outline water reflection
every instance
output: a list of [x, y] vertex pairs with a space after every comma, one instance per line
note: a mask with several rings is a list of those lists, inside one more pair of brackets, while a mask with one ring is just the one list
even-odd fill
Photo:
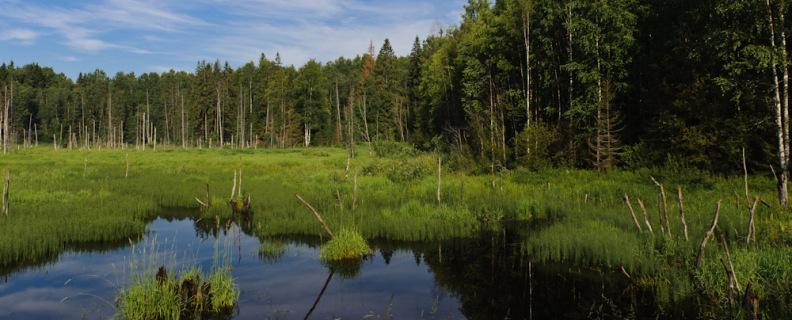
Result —
[[[148, 233], [142, 236], [138, 248], [154, 241], [161, 252], [159, 258], [172, 266], [200, 265], [203, 270], [210, 270], [216, 258], [215, 248], [227, 248], [220, 253], [230, 257], [233, 275], [242, 290], [238, 306], [223, 317], [231, 319], [294, 318], [326, 319], [331, 318], [360, 319], [367, 315], [384, 317], [386, 313], [397, 319], [573, 319], [593, 317], [608, 318], [674, 318], [690, 316], [691, 312], [685, 308], [666, 310], [655, 305], [650, 295], [629, 290], [629, 282], [620, 272], [562, 264], [531, 264], [529, 258], [522, 255], [518, 245], [530, 230], [514, 224], [494, 232], [483, 231], [475, 238], [438, 242], [399, 242], [377, 239], [367, 240], [375, 252], [362, 259], [338, 263], [320, 261], [318, 257], [322, 238], [296, 234], [262, 238], [253, 234], [243, 215], [230, 220], [198, 219], [195, 211], [173, 210], [174, 214], [152, 221]], [[107, 318], [112, 317], [116, 290], [127, 281], [133, 251], [128, 241], [82, 245], [33, 265], [12, 266], [6, 271], [7, 281], [0, 285], [0, 319], [40, 318]]]

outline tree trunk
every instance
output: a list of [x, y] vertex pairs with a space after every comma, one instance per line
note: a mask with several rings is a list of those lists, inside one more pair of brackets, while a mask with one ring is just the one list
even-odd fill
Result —
[[[788, 175], [786, 142], [785, 140], [784, 125], [779, 87], [779, 81], [777, 71], [777, 63], [773, 53], [771, 65], [774, 84], [774, 99], [776, 115], [776, 120], [778, 140], [778, 148], [780, 167], [781, 171], [777, 186], [778, 190], [779, 203], [784, 208], [788, 207], [787, 183]], [[771, 32], [770, 41], [771, 47], [775, 52], [775, 34], [772, 11], [770, 4], [770, 0], [766, 0], [768, 16], [769, 26]]]

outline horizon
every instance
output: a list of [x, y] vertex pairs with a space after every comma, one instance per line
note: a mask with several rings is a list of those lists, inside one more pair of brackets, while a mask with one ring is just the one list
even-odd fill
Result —
[[170, 0], [127, 0], [93, 1], [76, 3], [42, 0], [26, 1], [0, 0], [0, 16], [7, 18], [0, 22], [0, 51], [5, 52], [2, 63], [14, 62], [18, 67], [35, 63], [42, 67], [50, 67], [57, 73], [62, 73], [74, 81], [80, 73], [90, 73], [99, 68], [111, 76], [119, 72], [140, 74], [152, 72], [163, 73], [172, 70], [193, 73], [198, 61], [227, 62], [235, 69], [249, 62], [257, 63], [262, 53], [271, 61], [279, 52], [284, 65], [299, 67], [311, 59], [324, 63], [343, 57], [351, 59], [366, 52], [371, 41], [377, 50], [387, 37], [398, 57], [410, 54], [415, 37], [423, 38], [459, 23], [465, 1], [455, 0], [424, 2], [415, 0], [392, 2], [377, 0], [239, 0], [202, 0], [186, 3]]

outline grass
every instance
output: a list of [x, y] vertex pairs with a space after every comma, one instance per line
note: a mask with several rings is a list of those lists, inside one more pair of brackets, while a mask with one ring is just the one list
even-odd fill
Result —
[[[51, 260], [75, 243], [116, 243], [145, 233], [147, 223], [158, 215], [162, 207], [200, 207], [194, 198], [206, 201], [206, 183], [209, 187], [212, 207], [202, 210], [203, 219], [215, 221], [238, 219], [226, 205], [231, 192], [235, 169], [242, 165], [242, 197], [251, 195], [250, 231], [263, 240], [295, 235], [327, 239], [325, 231], [305, 206], [293, 197], [297, 192], [317, 210], [332, 230], [353, 230], [362, 239], [386, 239], [400, 241], [436, 241], [477, 236], [482, 229], [498, 229], [515, 221], [531, 221], [533, 226], [520, 232], [521, 246], [526, 259], [538, 262], [570, 262], [613, 271], [623, 269], [632, 276], [634, 289], [652, 292], [662, 304], [696, 298], [720, 315], [731, 315], [726, 300], [726, 278], [719, 260], [725, 256], [720, 236], [726, 237], [741, 287], [751, 278], [762, 309], [787, 318], [792, 312], [792, 299], [788, 292], [792, 263], [789, 259], [792, 224], [792, 215], [775, 204], [775, 183], [770, 176], [749, 176], [750, 191], [771, 204], [757, 208], [757, 243], [744, 244], [749, 216], [744, 191], [742, 176], [718, 177], [697, 170], [673, 168], [602, 172], [556, 169], [535, 172], [519, 168], [503, 171], [502, 183], [497, 175], [494, 183], [487, 171], [456, 167], [453, 161], [443, 167], [441, 204], [437, 204], [437, 154], [419, 153], [402, 145], [385, 144], [374, 146], [379, 155], [358, 152], [347, 173], [347, 150], [335, 148], [264, 150], [202, 149], [112, 150], [74, 151], [45, 148], [20, 150], [0, 157], [0, 168], [11, 168], [10, 216], [0, 218], [0, 272], [7, 274], [22, 265]], [[672, 236], [660, 236], [657, 188], [648, 177], [652, 176], [665, 185]], [[699, 244], [711, 223], [717, 201], [722, 200], [718, 229], [706, 248], [702, 269], [693, 268]], [[676, 193], [676, 186], [682, 186], [689, 241], [683, 238]], [[275, 260], [282, 254], [283, 243], [274, 242], [260, 246], [260, 257]], [[638, 231], [622, 198], [627, 192], [644, 231]], [[655, 235], [647, 232], [636, 198], [643, 199]], [[130, 160], [129, 178], [125, 178], [126, 153]], [[83, 180], [84, 161], [87, 157], [89, 163]], [[353, 196], [357, 171], [357, 200]]]
[[358, 259], [367, 254], [371, 254], [372, 250], [357, 230], [342, 228], [334, 238], [324, 244], [321, 248], [320, 255], [320, 259], [330, 260], [334, 261], [343, 260]]
[[[174, 264], [160, 261], [161, 256], [159, 247], [155, 238], [148, 247], [144, 245], [133, 246], [133, 255], [129, 266], [130, 278], [129, 283], [119, 288], [117, 300], [118, 304], [116, 318], [129, 320], [144, 319], [170, 319], [210, 317], [229, 313], [232, 307], [238, 302], [240, 291], [230, 273], [230, 258], [225, 254], [229, 248], [227, 242], [221, 252], [216, 241], [215, 246], [215, 256], [211, 271], [207, 274], [198, 266], [183, 265], [179, 268], [165, 267]], [[161, 267], [156, 267], [161, 263]]]

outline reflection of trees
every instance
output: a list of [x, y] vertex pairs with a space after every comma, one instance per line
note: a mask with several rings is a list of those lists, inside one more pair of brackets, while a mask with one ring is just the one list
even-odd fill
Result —
[[[461, 311], [469, 319], [490, 319], [507, 317], [511, 319], [585, 318], [595, 310], [602, 318], [615, 318], [632, 314], [640, 317], [657, 317], [658, 308], [650, 295], [625, 289], [630, 287], [628, 280], [616, 270], [582, 267], [569, 264], [532, 264], [530, 270], [528, 259], [515, 244], [522, 238], [508, 231], [504, 233], [485, 234], [475, 239], [464, 239], [442, 244], [442, 263], [439, 247], [423, 248], [424, 262], [434, 274], [436, 283], [458, 299], [462, 305]], [[687, 310], [672, 310], [677, 313]], [[433, 289], [433, 294], [441, 294]]]

